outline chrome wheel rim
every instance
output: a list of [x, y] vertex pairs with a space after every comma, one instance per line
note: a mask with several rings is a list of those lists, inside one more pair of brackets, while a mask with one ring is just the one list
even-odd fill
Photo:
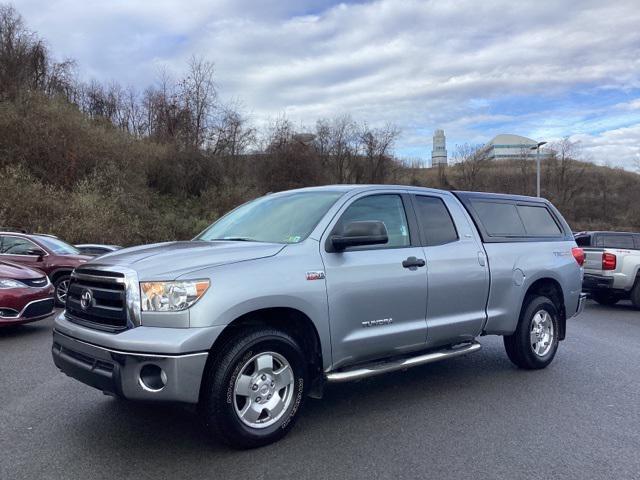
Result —
[[243, 365], [234, 383], [234, 408], [239, 419], [246, 425], [252, 428], [265, 428], [277, 422], [285, 413], [292, 402], [294, 390], [294, 376], [291, 366], [285, 357], [275, 352], [263, 352], [254, 356]]
[[552, 316], [545, 310], [540, 310], [535, 314], [531, 323], [530, 337], [530, 341], [533, 352], [540, 357], [546, 356], [552, 348], [555, 337], [555, 333]]
[[58, 285], [56, 291], [56, 295], [60, 303], [65, 303], [66, 301], [68, 291], [69, 287], [69, 280], [62, 280]]

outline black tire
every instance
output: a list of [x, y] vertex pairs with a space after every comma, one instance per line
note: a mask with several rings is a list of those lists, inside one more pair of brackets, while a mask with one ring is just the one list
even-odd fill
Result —
[[[506, 352], [510, 360], [518, 367], [524, 369], [541, 369], [547, 367], [551, 362], [555, 356], [559, 342], [559, 316], [557, 308], [553, 302], [548, 298], [543, 296], [528, 296], [525, 300], [516, 331], [512, 335], [504, 336], [504, 344]], [[550, 315], [553, 328], [549, 350], [544, 355], [540, 355], [535, 352], [531, 339], [531, 331], [534, 318], [538, 312], [546, 312]]]
[[[246, 330], [228, 339], [218, 352], [205, 372], [204, 385], [200, 403], [200, 411], [213, 438], [221, 440], [233, 448], [244, 449], [260, 447], [274, 442], [285, 436], [292, 428], [298, 416], [305, 397], [307, 386], [307, 363], [302, 350], [294, 338], [287, 333], [276, 329], [265, 327], [255, 327]], [[254, 428], [244, 424], [236, 410], [238, 398], [235, 394], [236, 379], [242, 374], [247, 363], [260, 354], [272, 352], [287, 360], [293, 374], [293, 379], [290, 403], [284, 408], [283, 413], [275, 423], [263, 428]]]
[[634, 286], [631, 291], [630, 298], [633, 305], [636, 309], [640, 309], [640, 277], [638, 278], [637, 278]]
[[[64, 286], [66, 281], [67, 289], [69, 284], [70, 276], [65, 274], [57, 277], [53, 283], [54, 285], [54, 295], [55, 303], [57, 307], [65, 307], [65, 301], [61, 299], [60, 295], [61, 293], [60, 289]], [[65, 300], [66, 298], [66, 290], [65, 292]]]
[[605, 306], [610, 306], [614, 305], [620, 301], [620, 297], [614, 293], [610, 292], [597, 292], [592, 294], [592, 298], [598, 303]]

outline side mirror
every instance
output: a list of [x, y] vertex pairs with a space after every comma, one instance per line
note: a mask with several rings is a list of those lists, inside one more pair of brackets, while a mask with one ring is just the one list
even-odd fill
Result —
[[27, 251], [28, 255], [38, 256], [38, 261], [41, 261], [45, 254], [45, 251], [41, 249], [37, 248], [34, 248]]
[[384, 244], [388, 243], [388, 235], [386, 227], [382, 221], [358, 221], [349, 223], [345, 226], [341, 234], [335, 234], [328, 237], [333, 251], [342, 251], [349, 247], [372, 245]]

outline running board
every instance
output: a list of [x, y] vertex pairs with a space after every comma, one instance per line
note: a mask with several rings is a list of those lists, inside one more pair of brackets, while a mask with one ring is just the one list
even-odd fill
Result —
[[459, 356], [478, 351], [482, 348], [480, 343], [474, 342], [461, 346], [453, 347], [399, 360], [392, 360], [382, 363], [374, 363], [350, 370], [331, 372], [325, 375], [328, 382], [343, 382], [360, 379], [372, 376], [435, 362]]

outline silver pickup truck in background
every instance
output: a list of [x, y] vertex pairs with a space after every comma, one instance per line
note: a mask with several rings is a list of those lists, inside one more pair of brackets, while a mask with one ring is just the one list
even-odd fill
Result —
[[623, 299], [630, 299], [635, 308], [640, 309], [640, 234], [627, 232], [588, 231], [575, 234], [576, 243], [585, 251], [584, 275], [583, 290], [599, 303], [605, 305], [612, 305]]
[[341, 185], [294, 190], [267, 195], [245, 204], [225, 215], [193, 240], [135, 247], [102, 256], [76, 269], [71, 278], [65, 310], [55, 320], [52, 351], [55, 364], [65, 373], [106, 393], [134, 400], [174, 401], [197, 404], [211, 434], [237, 448], [262, 446], [283, 437], [292, 427], [306, 396], [320, 397], [324, 383], [349, 381], [463, 355], [480, 350], [479, 336], [502, 335], [507, 355], [521, 369], [541, 369], [550, 364], [567, 329], [567, 320], [582, 311], [585, 298], [581, 292], [584, 256], [563, 217], [546, 199], [471, 192], [450, 192], [417, 187]]

